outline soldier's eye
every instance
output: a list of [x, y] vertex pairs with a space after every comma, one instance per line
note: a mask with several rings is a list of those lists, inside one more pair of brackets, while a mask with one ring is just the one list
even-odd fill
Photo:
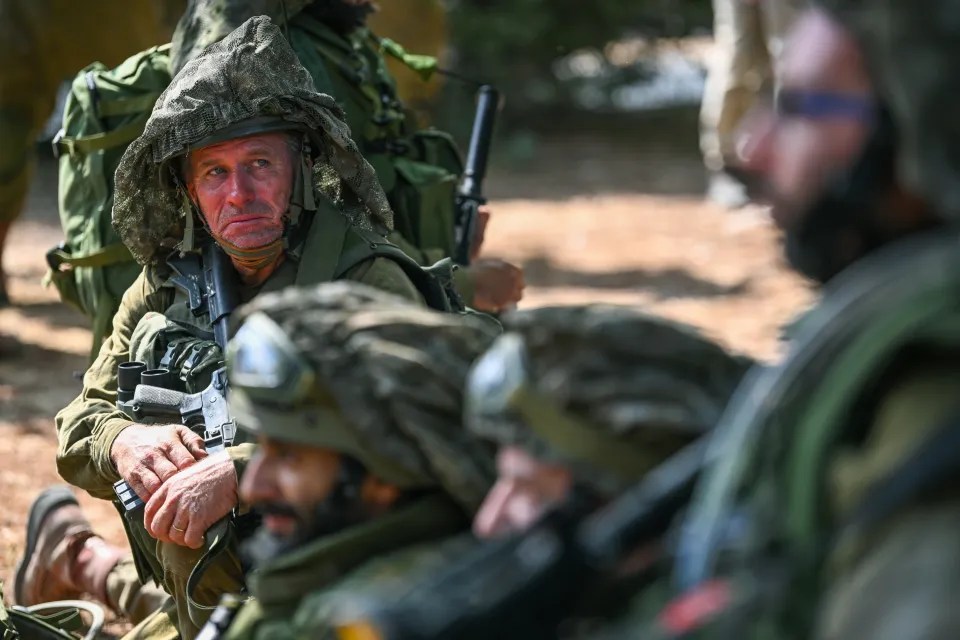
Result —
[[222, 167], [212, 167], [207, 171], [207, 175], [213, 177], [224, 175], [227, 171]]
[[269, 160], [263, 158], [259, 158], [254, 161], [254, 165], [259, 168], [265, 168], [271, 165]]

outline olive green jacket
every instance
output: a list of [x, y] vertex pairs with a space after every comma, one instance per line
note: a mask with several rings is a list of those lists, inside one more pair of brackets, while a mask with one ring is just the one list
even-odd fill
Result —
[[[84, 376], [82, 393], [56, 416], [58, 443], [57, 470], [65, 480], [99, 498], [114, 499], [112, 485], [119, 477], [110, 456], [111, 447], [118, 434], [133, 423], [116, 407], [117, 369], [119, 364], [128, 361], [131, 337], [143, 317], [150, 312], [169, 313], [177, 294], [155, 267], [148, 266], [125, 294], [113, 322], [113, 332]], [[331, 230], [344, 229], [340, 213], [328, 204], [318, 211], [310, 229], [300, 262], [286, 261], [259, 287], [246, 287], [241, 290], [241, 299], [245, 301], [260, 293], [278, 290], [287, 286], [316, 284], [328, 278], [328, 274], [319, 273], [323, 263], [333, 264], [337, 262], [318, 254]], [[387, 258], [370, 258], [343, 273], [342, 278], [364, 283], [412, 300], [422, 300], [417, 290], [398, 264]], [[250, 445], [240, 445], [228, 449], [237, 466], [238, 478], [251, 454]], [[341, 256], [363, 240], [353, 229], [346, 229], [347, 241], [337, 249]]]
[[[422, 265], [428, 266], [453, 253], [454, 192], [463, 166], [458, 151], [448, 134], [432, 129], [418, 131], [399, 100], [394, 80], [374, 36], [364, 27], [345, 35], [339, 34], [304, 11], [290, 19], [289, 39], [300, 60], [310, 73], [319, 91], [333, 96], [345, 112], [345, 119], [361, 152], [374, 168], [394, 212], [395, 231], [388, 238]], [[460, 270], [454, 276], [458, 291], [468, 303], [473, 297], [474, 286], [468, 271]]]
[[367, 523], [324, 537], [282, 556], [247, 576], [252, 598], [243, 605], [224, 636], [230, 640], [254, 640], [335, 637], [333, 628], [339, 604], [370, 592], [403, 588], [405, 577], [435, 568], [452, 558], [473, 542], [470, 536], [450, 536], [465, 529], [469, 522], [446, 496], [437, 495], [423, 498]]

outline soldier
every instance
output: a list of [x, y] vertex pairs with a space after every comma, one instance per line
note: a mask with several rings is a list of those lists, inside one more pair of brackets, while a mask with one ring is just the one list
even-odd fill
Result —
[[293, 284], [305, 285], [337, 279], [358, 280], [407, 298], [441, 304], [442, 292], [417, 264], [372, 229], [391, 225], [391, 212], [371, 166], [361, 157], [331, 97], [316, 93], [310, 78], [280, 32], [267, 18], [257, 17], [186, 65], [159, 99], [143, 134], [127, 149], [117, 172], [114, 221], [121, 237], [145, 270], [125, 295], [111, 334], [85, 376], [83, 393], [57, 416], [59, 441], [58, 468], [63, 478], [99, 498], [113, 498], [112, 483], [122, 478], [147, 502], [144, 523], [132, 522], [129, 529], [142, 578], [157, 577], [173, 596], [180, 633], [188, 639], [205, 617], [203, 606], [214, 606], [220, 594], [242, 585], [242, 572], [234, 553], [222, 554], [189, 599], [185, 583], [201, 553], [207, 528], [237, 508], [237, 479], [251, 454], [251, 444], [230, 447], [226, 452], [208, 457], [198, 436], [178, 424], [141, 429], [115, 408], [117, 365], [132, 356], [156, 363], [163, 356], [175, 364], [193, 355], [191, 366], [179, 369], [187, 391], [202, 388], [222, 356], [209, 339], [210, 319], [193, 317], [172, 285], [167, 257], [189, 251], [207, 234], [229, 257], [240, 279], [240, 300]]
[[505, 333], [478, 362], [469, 380], [466, 422], [470, 430], [498, 445], [498, 479], [475, 518], [474, 531], [482, 539], [526, 531], [549, 510], [564, 502], [574, 486], [589, 493], [593, 508], [612, 499], [662, 461], [711, 429], [748, 364], [688, 327], [626, 308], [593, 305], [581, 307], [544, 308], [511, 314], [505, 319]]
[[[497, 445], [497, 480], [474, 519], [473, 532], [487, 543], [462, 555], [460, 560], [407, 588], [374, 598], [341, 601], [335, 615], [342, 636], [371, 628], [379, 638], [576, 637], [605, 628], [631, 593], [612, 595], [597, 586], [601, 583], [571, 569], [579, 557], [574, 536], [584, 518], [613, 500], [666, 459], [710, 431], [750, 362], [732, 355], [691, 328], [622, 307], [593, 305], [539, 309], [508, 314], [504, 319], [506, 332], [480, 357], [468, 377], [465, 419], [471, 432]], [[660, 554], [654, 545], [638, 549], [631, 571], [656, 567]], [[603, 600], [603, 610], [596, 608], [596, 599]]]
[[54, 0], [1, 0], [0, 5], [0, 142], [0, 287], [0, 307], [8, 303], [3, 262], [3, 250], [10, 227], [22, 210], [33, 172], [35, 141], [54, 106], [58, 87], [67, 76], [97, 58], [116, 65], [129, 53], [167, 41], [184, 2], [142, 2], [132, 5], [124, 0], [108, 0], [95, 3]]
[[[394, 213], [395, 231], [389, 238], [423, 265], [430, 265], [453, 254], [454, 190], [462, 168], [458, 151], [449, 135], [435, 129], [419, 130], [398, 97], [395, 81], [387, 66], [387, 57], [411, 61], [393, 47], [387, 47], [365, 27], [366, 19], [376, 9], [372, 0], [276, 0], [256, 3], [256, 12], [270, 14], [276, 22], [283, 21], [292, 47], [313, 78], [319, 91], [333, 95], [345, 112], [345, 119], [364, 157], [373, 165]], [[489, 212], [484, 210], [479, 217], [470, 266], [455, 273], [457, 286], [467, 304], [484, 311], [499, 311], [520, 301], [524, 285], [522, 272], [515, 266], [501, 260], [479, 256]], [[217, 41], [255, 13], [249, 0], [192, 0], [174, 35], [171, 65], [174, 73], [211, 43]]]
[[468, 529], [470, 519], [492, 480], [492, 461], [488, 449], [469, 436], [461, 427], [463, 385], [470, 363], [494, 337], [488, 325], [473, 318], [422, 310], [366, 287], [338, 282], [308, 290], [293, 289], [259, 298], [241, 312], [242, 325], [230, 345], [228, 367], [239, 425], [255, 434], [259, 447], [243, 476], [240, 489], [241, 500], [264, 516], [260, 531], [246, 545], [255, 567], [248, 582], [253, 600], [243, 606], [222, 636], [226, 638], [320, 638], [333, 632], [328, 617], [333, 603], [344, 595], [395, 586], [405, 573], [441, 564], [470, 543], [469, 536], [448, 537]]
[[780, 366], [750, 376], [719, 423], [713, 456], [681, 534], [675, 574], [683, 599], [661, 616], [660, 624], [675, 636], [699, 631], [696, 637], [863, 638], [910, 640], [957, 637], [960, 620], [952, 601], [960, 583], [960, 556], [954, 538], [960, 512], [956, 487], [960, 340], [947, 328], [956, 322], [958, 181], [952, 115], [958, 94], [954, 69], [958, 62], [957, 2], [945, 0], [918, 8], [905, 3], [858, 3], [839, 0], [803, 14], [789, 39], [777, 109], [758, 112], [748, 122], [744, 159], [767, 183], [774, 201], [774, 218], [787, 234], [787, 256], [797, 269], [826, 284], [822, 301], [799, 323], [789, 355]]

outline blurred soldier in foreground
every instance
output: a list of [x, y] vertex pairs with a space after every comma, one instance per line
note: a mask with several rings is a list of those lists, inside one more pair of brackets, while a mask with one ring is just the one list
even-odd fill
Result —
[[782, 54], [784, 38], [797, 13], [806, 4], [805, 0], [713, 0], [714, 24], [714, 44], [701, 109], [701, 148], [708, 173], [708, 199], [732, 209], [748, 202], [747, 191], [736, 172], [736, 131], [743, 117], [763, 94], [772, 90], [777, 81], [778, 65]]
[[[156, 367], [166, 360], [189, 394], [205, 388], [222, 361], [221, 346], [225, 317], [211, 318], [193, 298], [248, 300], [262, 293], [295, 284], [306, 285], [338, 279], [354, 279], [414, 300], [442, 306], [444, 293], [422, 268], [372, 229], [390, 226], [390, 210], [371, 166], [361, 157], [331, 97], [318, 93], [280, 31], [268, 19], [258, 16], [187, 64], [160, 98], [143, 134], [126, 151], [117, 172], [114, 222], [119, 234], [145, 270], [124, 297], [111, 334], [85, 376], [83, 393], [58, 415], [58, 470], [66, 480], [100, 498], [114, 498], [113, 483], [122, 479], [146, 502], [143, 521], [131, 520], [128, 528], [143, 581], [155, 576], [173, 596], [180, 635], [189, 638], [224, 591], [239, 589], [243, 579], [234, 539], [188, 595], [187, 581], [203, 552], [205, 531], [238, 507], [237, 480], [252, 452], [252, 444], [237, 444], [216, 455], [207, 455], [201, 437], [180, 424], [144, 427], [117, 409], [117, 366], [131, 358]], [[192, 282], [181, 270], [195, 264], [197, 248], [202, 248], [203, 269], [214, 270], [206, 258], [222, 256], [224, 290], [185, 293], [176, 287]]]
[[493, 477], [490, 452], [464, 430], [461, 423], [463, 385], [470, 363], [493, 338], [488, 324], [473, 318], [422, 310], [363, 286], [340, 283], [309, 290], [293, 289], [261, 298], [241, 312], [241, 327], [230, 344], [228, 366], [238, 423], [256, 435], [259, 447], [241, 479], [240, 498], [264, 517], [260, 531], [245, 546], [255, 565], [248, 582], [253, 600], [244, 604], [229, 627], [217, 612], [207, 625], [227, 638], [320, 638], [331, 634], [330, 605], [345, 594], [400, 586], [404, 575], [446, 562], [471, 542], [469, 536], [444, 540], [465, 530]]
[[774, 108], [756, 111], [745, 126], [744, 160], [769, 186], [775, 220], [785, 230], [788, 260], [799, 270], [825, 284], [822, 301], [799, 322], [788, 357], [776, 368], [755, 371], [738, 392], [717, 429], [709, 466], [681, 533], [675, 578], [684, 595], [658, 620], [662, 631], [699, 637], [929, 639], [959, 637], [960, 620], [954, 600], [960, 586], [960, 495], [956, 486], [960, 432], [960, 339], [954, 329], [958, 320], [960, 175], [954, 119], [960, 94], [957, 77], [960, 3], [945, 0], [918, 7], [898, 2], [858, 3], [839, 0], [825, 10], [809, 10], [798, 21], [785, 52], [781, 91]]
[[99, 59], [115, 65], [130, 53], [168, 40], [185, 1], [139, 0], [133, 3], [123, 0], [101, 0], [97, 2], [68, 0], [0, 0], [0, 307], [8, 303], [2, 251], [10, 228], [22, 209], [33, 173], [35, 141], [54, 106], [57, 90], [61, 83], [82, 66]]
[[[621, 592], [606, 589], [603, 581], [570, 568], [578, 562], [575, 533], [587, 516], [616, 498], [662, 462], [710, 432], [749, 364], [687, 327], [626, 308], [597, 305], [538, 309], [510, 314], [505, 318], [506, 331], [475, 364], [467, 383], [466, 422], [473, 433], [498, 445], [498, 478], [474, 519], [474, 534], [488, 542], [415, 586], [386, 595], [379, 601], [344, 603], [337, 616], [343, 638], [352, 630], [371, 627], [383, 639], [575, 637], [601, 629], [633, 599], [633, 586]], [[647, 573], [661, 562], [659, 544], [643, 544], [622, 561], [625, 574]]]

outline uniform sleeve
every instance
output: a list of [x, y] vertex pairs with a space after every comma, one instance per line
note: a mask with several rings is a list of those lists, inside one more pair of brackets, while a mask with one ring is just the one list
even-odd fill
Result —
[[113, 322], [112, 334], [104, 342], [96, 359], [84, 375], [82, 393], [56, 415], [58, 441], [57, 464], [59, 474], [68, 482], [87, 491], [93, 496], [106, 499], [113, 498], [112, 483], [120, 479], [110, 457], [110, 449], [117, 435], [132, 423], [116, 407], [117, 365], [127, 361], [131, 335], [142, 317], [151, 311], [164, 312], [173, 301], [172, 291], [161, 289], [148, 270], [144, 270], [125, 293]]
[[[861, 536], [834, 546], [829, 557], [827, 581], [816, 637], [820, 640], [867, 638], [875, 640], [932, 640], [940, 638], [960, 638], [960, 608], [953, 604], [960, 589], [960, 544], [956, 541], [960, 525], [960, 490], [949, 485], [941, 487], [934, 496], [923, 496], [901, 507], [896, 513]], [[956, 382], [960, 377], [960, 371], [954, 364], [930, 364], [922, 370], [909, 370], [890, 390], [876, 413], [867, 441], [858, 450], [841, 453], [831, 464], [832, 493], [838, 514], [850, 513], [875, 484], [888, 477], [956, 410]]]
[[419, 292], [401, 268], [393, 261], [387, 258], [376, 258], [361, 263], [345, 273], [343, 279], [359, 282], [393, 294], [425, 306], [425, 301]]

